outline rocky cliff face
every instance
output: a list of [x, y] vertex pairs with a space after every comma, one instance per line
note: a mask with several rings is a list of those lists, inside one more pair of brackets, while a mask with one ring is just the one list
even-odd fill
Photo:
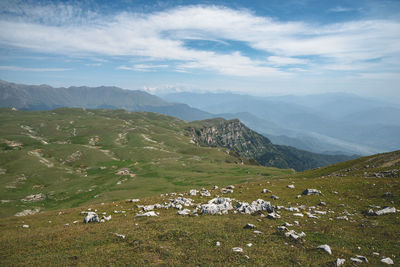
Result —
[[296, 149], [291, 147], [275, 145], [267, 138], [246, 127], [243, 123], [236, 119], [227, 121], [219, 118], [209, 120], [194, 122], [188, 130], [192, 138], [193, 142], [201, 146], [224, 147], [232, 151], [236, 152], [242, 157], [256, 160], [260, 165], [282, 168], [292, 168], [298, 171], [322, 166], [350, 159], [350, 157], [340, 155], [336, 156], [317, 154]]

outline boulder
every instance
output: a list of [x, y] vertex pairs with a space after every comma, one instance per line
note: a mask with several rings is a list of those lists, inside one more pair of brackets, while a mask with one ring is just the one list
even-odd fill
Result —
[[386, 258], [381, 259], [381, 262], [384, 263], [388, 265], [393, 265], [394, 263], [392, 259], [388, 257]]
[[386, 208], [376, 211], [375, 213], [377, 216], [384, 215], [392, 213], [396, 213], [396, 208], [392, 207], [386, 207]]
[[216, 198], [212, 199], [206, 204], [201, 205], [201, 213], [204, 214], [224, 214], [228, 213], [228, 211], [233, 209], [232, 202], [233, 201], [229, 198]]
[[29, 195], [22, 199], [21, 200], [21, 201], [26, 202], [34, 202], [44, 200], [46, 197], [47, 196], [42, 193], [38, 193], [40, 194], [35, 194]]
[[337, 258], [335, 262], [336, 267], [337, 266], [341, 266], [344, 265], [346, 260], [345, 259]]
[[247, 229], [254, 229], [257, 227], [253, 224], [247, 223], [249, 224], [247, 224], [242, 228]]
[[179, 215], [184, 215], [182, 216], [186, 215], [189, 215], [191, 211], [188, 209], [182, 209], [184, 210], [180, 210], [176, 213]]
[[243, 251], [243, 249], [239, 247], [235, 247], [231, 249], [235, 252], [242, 253]]
[[306, 195], [318, 195], [322, 194], [320, 190], [314, 189], [307, 189], [301, 194]]
[[135, 216], [137, 217], [156, 217], [157, 215], [154, 211], [150, 211], [145, 213], [140, 214], [140, 213]]
[[97, 214], [94, 212], [88, 212], [85, 217], [83, 221], [85, 223], [87, 223], [100, 222], [100, 221]]
[[196, 196], [198, 191], [194, 189], [193, 189], [189, 191], [189, 195], [192, 196]]
[[316, 248], [319, 249], [323, 250], [329, 254], [330, 255], [332, 255], [332, 252], [330, 246], [326, 244], [322, 245], [321, 245]]

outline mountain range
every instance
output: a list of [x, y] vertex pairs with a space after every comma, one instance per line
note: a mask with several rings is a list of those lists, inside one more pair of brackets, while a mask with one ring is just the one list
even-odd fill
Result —
[[189, 121], [201, 120], [219, 117], [229, 120], [234, 119], [239, 119], [250, 128], [266, 137], [276, 144], [290, 146], [303, 150], [321, 154], [338, 155], [342, 154], [351, 155], [365, 155], [394, 150], [400, 148], [400, 109], [396, 105], [372, 99], [363, 98], [350, 94], [328, 94], [301, 96], [260, 97], [227, 93], [178, 93], [156, 96], [140, 90], [126, 90], [116, 87], [84, 87], [54, 88], [47, 85], [27, 85], [10, 83], [5, 81], [0, 81], [0, 107], [13, 107], [23, 110], [47, 110], [60, 107], [70, 107], [120, 109], [155, 112]]
[[164, 95], [161, 96], [168, 101], [182, 102], [199, 109], [216, 114], [227, 119], [238, 118], [248, 126], [267, 137], [277, 144], [290, 145], [313, 152], [335, 154], [339, 153], [358, 154], [366, 155], [380, 152], [397, 150], [400, 146], [400, 108], [395, 104], [389, 103], [374, 99], [363, 98], [352, 94], [336, 93], [302, 96], [259, 97], [228, 93], [194, 93], [184, 92]]

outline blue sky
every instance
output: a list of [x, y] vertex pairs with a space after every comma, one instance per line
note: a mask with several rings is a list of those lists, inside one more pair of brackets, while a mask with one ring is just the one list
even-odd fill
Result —
[[359, 1], [299, 0], [227, 1], [142, 1], [138, 0], [104, 1], [0, 1], [0, 79], [13, 82], [32, 84], [48, 84], [55, 86], [86, 85], [90, 86], [113, 85], [129, 89], [140, 89], [155, 93], [163, 93], [177, 91], [228, 91], [262, 95], [307, 94], [331, 92], [345, 92], [368, 96], [375, 96], [400, 102], [400, 0]]

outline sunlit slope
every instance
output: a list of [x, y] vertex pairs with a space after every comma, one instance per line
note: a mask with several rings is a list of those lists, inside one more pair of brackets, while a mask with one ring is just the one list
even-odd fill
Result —
[[[177, 119], [153, 113], [139, 112], [134, 113], [121, 110], [58, 109], [50, 111], [14, 111], [10, 109], [1, 109], [0, 115], [0, 193], [2, 202], [0, 208], [0, 215], [12, 215], [23, 210], [39, 208], [41, 210], [79, 206], [85, 203], [97, 203], [124, 199], [135, 196], [139, 197], [166, 192], [185, 190], [193, 186], [225, 185], [273, 175], [291, 173], [291, 171], [247, 165], [247, 161], [229, 153], [225, 149], [200, 147], [192, 143], [186, 129], [187, 123]], [[44, 198], [37, 201], [23, 201], [28, 195], [44, 194]]]

